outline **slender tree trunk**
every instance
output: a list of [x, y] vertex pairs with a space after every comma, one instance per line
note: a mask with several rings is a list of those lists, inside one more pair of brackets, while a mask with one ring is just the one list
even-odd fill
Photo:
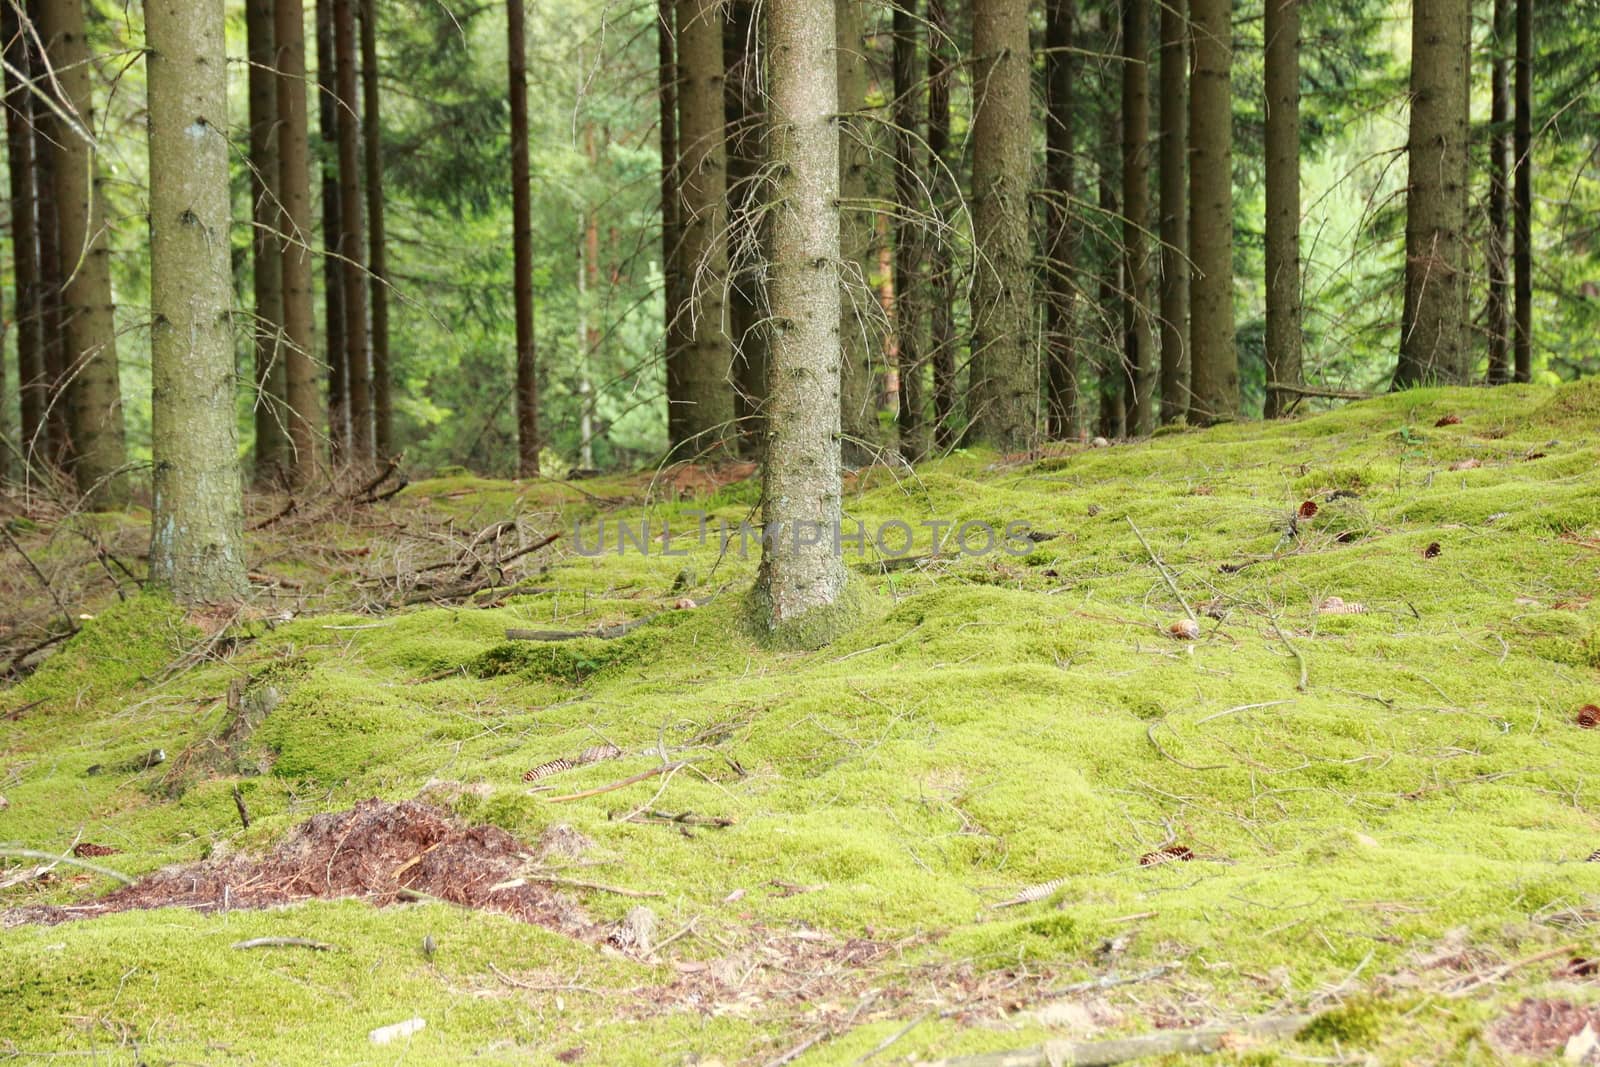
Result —
[[980, 256], [973, 288], [972, 421], [970, 437], [1008, 452], [1030, 449], [1034, 443], [1035, 371], [1030, 355], [1033, 340], [1028, 195], [1031, 188], [1030, 59], [1026, 0], [974, 0], [973, 204], [974, 240]]
[[318, 401], [313, 349], [312, 215], [303, 0], [274, 0], [274, 37], [278, 73], [275, 99], [278, 133], [279, 258], [281, 270], [282, 340], [288, 436], [285, 459], [293, 486], [304, 487], [315, 479], [317, 464]]
[[1469, 365], [1465, 337], [1466, 186], [1469, 83], [1467, 65], [1470, 16], [1468, 0], [1416, 0], [1413, 9], [1406, 243], [1406, 283], [1400, 354], [1393, 382], [1395, 388], [1434, 383], [1464, 383]]
[[[1266, 40], [1265, 85], [1267, 112], [1265, 139], [1265, 182], [1266, 360], [1268, 380], [1296, 386], [1302, 383], [1301, 283], [1299, 245], [1300, 188], [1299, 69], [1300, 0], [1266, 0], [1264, 32]], [[1294, 396], [1286, 391], [1267, 389], [1264, 417], [1276, 418], [1286, 414]]]
[[1048, 437], [1057, 440], [1076, 438], [1078, 431], [1078, 373], [1075, 328], [1075, 282], [1073, 276], [1077, 254], [1077, 239], [1073, 201], [1076, 193], [1073, 151], [1075, 124], [1074, 0], [1046, 0], [1046, 182], [1048, 194], [1048, 238], [1046, 271], [1046, 325]]
[[[874, 135], [870, 81], [864, 50], [865, 0], [834, 0], [836, 23], [836, 72], [839, 103], [840, 231], [843, 254], [840, 282], [843, 288], [841, 306], [843, 456], [845, 464], [854, 468], [871, 459], [879, 437], [872, 357], [875, 315], [869, 281], [876, 246], [875, 217], [868, 204], [871, 195], [869, 176]], [[902, 398], [907, 391], [907, 370], [903, 363], [898, 368]]]
[[153, 503], [150, 577], [183, 602], [233, 600], [246, 590], [231, 307], [229, 158], [223, 3], [219, 0], [147, 0], [145, 6], [148, 79], [151, 243]]
[[534, 328], [533, 281], [533, 251], [526, 77], [525, 0], [508, 0], [508, 23], [509, 93], [511, 125], [511, 173], [513, 208], [514, 294], [516, 329], [515, 391], [518, 434], [519, 476], [527, 479], [540, 474], [540, 452], [536, 342]]
[[835, 60], [836, 26], [832, 0], [792, 0], [768, 7], [772, 125], [770, 133], [774, 176], [769, 294], [775, 323], [770, 347], [769, 437], [763, 481], [763, 555], [756, 587], [757, 614], [768, 635], [783, 643], [816, 646], [829, 640], [847, 618], [846, 567], [834, 539], [843, 515], [840, 457], [840, 307], [839, 134], [833, 120], [840, 107]]
[[388, 286], [379, 76], [377, 49], [377, 0], [360, 0], [360, 42], [362, 58], [362, 129], [369, 258], [371, 384], [375, 455], [386, 460], [394, 454], [389, 328]]
[[[942, 228], [928, 236], [928, 288], [929, 344], [926, 356], [933, 370], [934, 447], [946, 451], [956, 445], [956, 341], [953, 312], [957, 294], [952, 245], [948, 234]], [[950, 147], [950, 88], [954, 70], [952, 29], [946, 0], [928, 0], [928, 132], [927, 136], [929, 188], [935, 214], [944, 219], [957, 195], [948, 159]]]
[[1488, 137], [1489, 169], [1489, 226], [1486, 258], [1488, 290], [1485, 318], [1488, 337], [1487, 384], [1504, 384], [1512, 379], [1510, 336], [1509, 267], [1510, 263], [1509, 214], [1510, 188], [1508, 163], [1511, 102], [1508, 51], [1513, 35], [1512, 0], [1493, 0], [1491, 46], [1491, 116]]
[[897, 210], [893, 238], [893, 277], [896, 290], [894, 326], [899, 377], [899, 438], [901, 451], [909, 460], [922, 457], [930, 445], [925, 416], [924, 357], [922, 346], [926, 300], [922, 275], [926, 225], [918, 220], [926, 211], [924, 181], [917, 168], [917, 148], [921, 107], [917, 41], [918, 35], [917, 0], [895, 0], [893, 11], [893, 114], [894, 185]]
[[279, 183], [274, 30], [274, 0], [247, 0], [245, 10], [248, 55], [249, 161], [251, 201], [254, 316], [251, 333], [254, 340], [255, 480], [267, 486], [280, 480], [287, 446], [286, 377], [280, 341], [283, 335], [283, 271], [280, 240], [274, 235], [281, 229]]
[[729, 18], [724, 27], [725, 101], [729, 218], [729, 317], [735, 369], [735, 416], [738, 420], [740, 452], [757, 458], [763, 438], [761, 423], [766, 367], [766, 330], [761, 325], [762, 313], [761, 269], [764, 256], [761, 215], [761, 170], [766, 157], [756, 5], [748, 0], [736, 0], [728, 5]]
[[321, 215], [324, 250], [323, 265], [325, 337], [324, 344], [328, 370], [327, 394], [330, 447], [335, 463], [349, 459], [351, 426], [349, 400], [344, 274], [340, 259], [341, 237], [343, 230], [338, 164], [339, 114], [333, 0], [315, 0], [319, 145]]
[[46, 124], [54, 147], [54, 176], [63, 277], [63, 335], [74, 458], [72, 469], [78, 489], [96, 509], [120, 507], [127, 498], [123, 417], [118, 371], [109, 246], [96, 154], [91, 138], [96, 127], [91, 82], [91, 55], [86, 38], [82, 0], [45, 0], [41, 30], [70, 121], [55, 118]]
[[1233, 238], [1231, 70], [1232, 36], [1230, 0], [1190, 0], [1194, 56], [1190, 100], [1191, 174], [1189, 246], [1193, 267], [1191, 282], [1191, 419], [1202, 425], [1235, 418], [1240, 401], [1232, 281]]
[[1123, 251], [1128, 289], [1123, 301], [1126, 344], [1125, 360], [1131, 376], [1131, 432], [1147, 436], [1155, 427], [1154, 391], [1158, 372], [1150, 299], [1153, 281], [1147, 234], [1150, 218], [1149, 191], [1150, 183], [1149, 0], [1122, 0], [1123, 36], [1122, 89], [1123, 208]]
[[674, 445], [686, 438], [682, 403], [684, 363], [688, 355], [690, 314], [687, 307], [681, 257], [682, 236], [677, 117], [678, 77], [676, 58], [676, 0], [658, 0], [657, 32], [659, 79], [658, 101], [659, 105], [661, 173], [662, 258], [664, 308], [663, 341], [668, 439]]
[[15, 8], [8, 3], [0, 7], [0, 33], [4, 39], [4, 72], [9, 186], [15, 286], [14, 311], [17, 339], [17, 360], [21, 450], [30, 465], [50, 454], [46, 412], [50, 396], [44, 361], [39, 259], [36, 225], [33, 97], [17, 76], [29, 72], [31, 43], [23, 36]]
[[1515, 381], [1523, 383], [1531, 381], [1532, 343], [1532, 56], [1533, 49], [1532, 0], [1516, 0], [1515, 116], [1513, 145], [1514, 159], [1514, 304]]
[[[54, 151], [42, 117], [46, 109], [43, 102], [35, 100], [34, 147], [37, 236], [39, 247], [41, 321], [46, 388], [46, 416], [50, 446], [49, 461], [59, 469], [67, 469], [74, 455], [68, 363], [64, 341], [63, 296], [62, 292], [63, 274], [55, 174]], [[43, 57], [35, 54], [32, 76], [36, 85], [46, 77]]]
[[340, 240], [347, 383], [350, 414], [350, 459], [358, 465], [370, 464], [375, 452], [371, 365], [368, 325], [366, 258], [362, 195], [360, 109], [355, 8], [359, 0], [333, 0], [338, 107], [337, 122], [339, 174]]
[[1187, 200], [1188, 104], [1188, 9], [1187, 0], [1165, 0], [1160, 5], [1160, 58], [1159, 81], [1160, 115], [1159, 184], [1160, 237], [1159, 334], [1160, 360], [1161, 421], [1166, 424], [1188, 415], [1190, 382], [1188, 220]]
[[734, 417], [730, 379], [732, 365], [724, 291], [727, 273], [725, 116], [722, 20], [718, 0], [678, 0], [677, 35], [680, 82], [679, 110], [682, 265], [689, 303], [688, 314], [691, 337], [679, 380], [681, 395], [668, 401], [681, 405], [683, 440], [674, 444], [692, 442], [688, 455], [718, 451]]
[[[1097, 310], [1104, 325], [1101, 336], [1105, 339], [1099, 369], [1099, 434], [1111, 440], [1127, 434], [1128, 378], [1124, 369], [1124, 350], [1121, 319], [1115, 313], [1126, 290], [1126, 259], [1117, 248], [1108, 248], [1100, 276]], [[1107, 107], [1102, 117], [1101, 141], [1098, 164], [1098, 199], [1101, 218], [1107, 222], [1119, 216], [1121, 208], [1118, 195], [1121, 159], [1119, 118], [1115, 108]], [[1103, 15], [1104, 39], [1111, 38], [1110, 19]]]

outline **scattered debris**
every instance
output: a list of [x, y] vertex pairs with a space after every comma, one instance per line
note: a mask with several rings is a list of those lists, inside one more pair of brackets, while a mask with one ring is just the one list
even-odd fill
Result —
[[1578, 726], [1585, 729], [1592, 729], [1600, 725], [1600, 707], [1593, 704], [1586, 704], [1577, 711], [1575, 721]]
[[657, 918], [653, 910], [644, 906], [635, 906], [615, 925], [606, 939], [608, 944], [626, 953], [642, 958], [648, 957], [652, 954], [656, 940]]
[[1573, 978], [1588, 978], [1600, 975], [1600, 958], [1579, 956], [1574, 956], [1556, 972], [1556, 977]]
[[1297, 513], [1298, 517], [1303, 520], [1313, 518], [1317, 513], [1319, 509], [1317, 504], [1311, 500], [1306, 500], [1299, 505]]
[[1463, 421], [1458, 414], [1451, 413], [1443, 416], [1434, 423], [1435, 428], [1440, 428], [1459, 424]]
[[693, 598], [685, 596], [676, 599], [672, 605], [674, 610], [693, 610], [699, 606]]
[[1447, 468], [1451, 471], [1463, 471], [1481, 468], [1482, 463], [1479, 459], [1473, 458], [1469, 458], [1454, 462]]
[[1565, 1049], [1568, 1042], [1587, 1028], [1600, 1026], [1600, 1005], [1575, 1005], [1569, 1001], [1525, 997], [1520, 1004], [1486, 1028], [1485, 1035], [1490, 1045], [1500, 1052], [1543, 1059]]
[[925, 1063], [923, 1067], [1052, 1067], [1059, 1064], [1112, 1065], [1148, 1057], [1215, 1052], [1224, 1049], [1239, 1050], [1246, 1038], [1290, 1037], [1306, 1027], [1312, 1016], [1299, 1015], [1249, 1020], [1228, 1028], [1155, 1032], [1141, 1036], [1086, 1042], [1055, 1040], [1031, 1048], [953, 1057]]
[[1585, 862], [1593, 862], [1600, 863], [1600, 849], [1597, 849], [1590, 853]]
[[1442, 548], [1439, 542], [1435, 541], [1428, 544], [1422, 554], [1425, 559], [1433, 559], [1438, 557], [1442, 552]]
[[1090, 441], [1090, 447], [1095, 448], [1104, 448], [1109, 447], [1110, 443], [1105, 437], [1097, 436]]
[[588, 747], [574, 757], [568, 758], [558, 758], [539, 765], [524, 773], [522, 781], [531, 782], [578, 767], [604, 761], [618, 759], [623, 756], [622, 750], [615, 745], [607, 743]]
[[1045, 899], [1064, 887], [1068, 884], [1069, 878], [1064, 877], [1027, 887], [1015, 896], [991, 906], [996, 909], [1012, 907], [1035, 902]]
[[85, 774], [91, 776], [104, 773], [138, 773], [165, 762], [167, 758], [164, 749], [156, 748], [137, 757], [111, 764], [94, 764], [86, 769]]
[[1139, 859], [1140, 866], [1153, 866], [1175, 861], [1189, 861], [1194, 859], [1195, 855], [1191, 849], [1182, 845], [1170, 845], [1142, 855]]
[[1338, 596], [1328, 596], [1322, 600], [1316, 609], [1318, 614], [1331, 615], [1353, 615], [1365, 613], [1366, 609], [1361, 603], [1348, 603]]
[[1169, 634], [1177, 640], [1197, 640], [1200, 635], [1200, 626], [1194, 619], [1182, 619], [1171, 623], [1167, 629]]
[[72, 855], [81, 858], [88, 857], [92, 858], [120, 854], [121, 850], [108, 846], [87, 842], [81, 842], [73, 846]]
[[369, 1033], [369, 1041], [376, 1045], [386, 1045], [412, 1036], [425, 1028], [426, 1024], [425, 1020], [419, 1016], [404, 1021], [375, 1029]]

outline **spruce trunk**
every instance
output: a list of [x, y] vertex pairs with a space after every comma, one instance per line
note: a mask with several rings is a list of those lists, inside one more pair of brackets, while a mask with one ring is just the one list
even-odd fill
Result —
[[1235, 418], [1240, 401], [1233, 296], [1233, 239], [1231, 67], [1232, 32], [1230, 0], [1191, 0], [1193, 75], [1190, 88], [1190, 197], [1189, 244], [1192, 267], [1190, 294], [1191, 368], [1191, 420], [1203, 425]]
[[1076, 438], [1078, 431], [1077, 349], [1074, 324], [1076, 292], [1073, 277], [1077, 251], [1076, 227], [1074, 220], [1075, 173], [1073, 156], [1075, 121], [1073, 37], [1074, 0], [1048, 0], [1046, 7], [1046, 174], [1047, 196], [1046, 329], [1048, 437], [1057, 440]]
[[1292, 392], [1271, 388], [1273, 382], [1294, 386], [1302, 384], [1301, 289], [1299, 243], [1300, 188], [1299, 69], [1300, 0], [1266, 0], [1264, 32], [1266, 39], [1265, 89], [1267, 104], [1265, 139], [1265, 182], [1266, 360], [1268, 383], [1264, 414], [1269, 419], [1285, 415], [1297, 397]]
[[249, 171], [254, 314], [251, 326], [254, 355], [254, 473], [257, 484], [270, 485], [280, 480], [287, 446], [286, 377], [281, 340], [283, 336], [282, 251], [277, 233], [281, 230], [279, 180], [274, 31], [274, 0], [246, 0]]
[[379, 72], [377, 53], [377, 19], [376, 0], [359, 0], [362, 97], [362, 135], [368, 238], [371, 385], [375, 456], [386, 461], [395, 451], [392, 407], [386, 237]]
[[1514, 162], [1514, 375], [1517, 383], [1531, 382], [1532, 348], [1532, 58], [1533, 47], [1532, 0], [1516, 0], [1516, 36], [1514, 128], [1513, 144]]
[[328, 370], [327, 397], [330, 451], [335, 464], [348, 459], [350, 440], [350, 422], [345, 321], [344, 275], [339, 257], [342, 228], [340, 190], [337, 161], [338, 139], [337, 66], [334, 26], [333, 0], [315, 0], [315, 20], [317, 55], [316, 97], [319, 105], [319, 131], [320, 203], [324, 254], [322, 262], [324, 297], [324, 348]]
[[749, 0], [733, 0], [724, 30], [725, 94], [729, 219], [729, 321], [734, 355], [735, 405], [740, 453], [759, 458], [761, 442], [762, 401], [765, 388], [766, 362], [763, 280], [762, 169], [766, 159], [765, 127], [757, 5]]
[[44, 361], [39, 261], [36, 227], [33, 96], [18, 78], [30, 69], [28, 54], [31, 44], [20, 32], [20, 21], [13, 6], [7, 2], [0, 10], [0, 33], [4, 38], [4, 78], [11, 229], [15, 284], [14, 311], [17, 340], [17, 391], [19, 395], [19, 442], [23, 456], [30, 467], [50, 454], [46, 412], [50, 396]]
[[[937, 449], [946, 450], [956, 445], [956, 340], [953, 313], [957, 292], [953, 245], [942, 224], [928, 239], [927, 275], [929, 340], [926, 357], [932, 368], [934, 421], [933, 442]], [[948, 157], [950, 146], [950, 93], [953, 70], [951, 26], [946, 0], [928, 0], [928, 122], [927, 147], [929, 186], [933, 212], [942, 223], [952, 211], [957, 195]]]
[[[893, 237], [894, 331], [899, 383], [899, 439], [901, 454], [912, 460], [922, 457], [930, 446], [925, 417], [925, 362], [922, 345], [926, 300], [922, 270], [925, 224], [918, 220], [925, 212], [924, 181], [917, 168], [918, 119], [921, 111], [917, 62], [917, 35], [916, 0], [896, 0], [892, 15], [893, 133], [895, 212]], [[875, 390], [868, 390], [869, 403]]]
[[508, 25], [509, 92], [511, 127], [511, 171], [513, 210], [513, 286], [516, 328], [515, 382], [519, 477], [530, 478], [540, 474], [537, 363], [533, 298], [533, 251], [526, 77], [525, 0], [507, 0]]
[[[875, 214], [870, 207], [869, 171], [874, 133], [869, 99], [870, 81], [864, 50], [864, 0], [834, 0], [836, 23], [836, 73], [839, 102], [840, 230], [842, 257], [840, 266], [843, 424], [842, 449], [845, 463], [853, 468], [871, 460], [878, 440], [877, 403], [871, 352], [878, 322], [870, 285], [875, 250]], [[916, 386], [907, 382], [908, 369], [902, 361], [899, 371], [901, 397]]]
[[1148, 248], [1150, 104], [1149, 81], [1149, 0], [1123, 0], [1122, 125], [1123, 251], [1127, 288], [1124, 299], [1125, 364], [1131, 381], [1130, 432], [1140, 436], [1148, 435], [1155, 427], [1154, 391], [1158, 370], [1151, 316], [1152, 263]]
[[1187, 0], [1166, 0], [1160, 6], [1159, 30], [1160, 40], [1159, 99], [1160, 132], [1159, 165], [1160, 258], [1159, 309], [1161, 421], [1168, 424], [1188, 415], [1190, 380], [1188, 222], [1188, 113], [1188, 19]]
[[357, 0], [333, 0], [336, 69], [340, 236], [339, 246], [342, 281], [346, 378], [350, 423], [350, 461], [360, 468], [370, 464], [375, 454], [372, 397], [371, 354], [369, 348], [366, 263], [362, 194], [361, 149], [355, 7]]
[[314, 295], [313, 290], [309, 130], [303, 3], [299, 0], [274, 0], [274, 40], [278, 73], [275, 98], [278, 129], [279, 260], [281, 269], [282, 341], [280, 350], [284, 367], [288, 435], [285, 459], [292, 486], [303, 487], [313, 482], [317, 468], [318, 395], [313, 350]]

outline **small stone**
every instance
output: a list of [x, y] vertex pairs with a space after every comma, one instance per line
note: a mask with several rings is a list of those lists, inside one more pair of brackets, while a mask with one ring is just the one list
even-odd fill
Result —
[[1100, 436], [1095, 436], [1090, 443], [1091, 447], [1096, 448], [1104, 448], [1109, 447], [1110, 442], [1104, 437]]
[[1200, 627], [1196, 621], [1189, 619], [1182, 619], [1174, 622], [1168, 627], [1169, 634], [1178, 640], [1196, 640], [1200, 635]]
[[422, 1017], [414, 1017], [404, 1021], [375, 1029], [369, 1032], [369, 1041], [376, 1045], [386, 1045], [398, 1040], [410, 1037], [424, 1029], [427, 1025]]
[[686, 596], [677, 598], [672, 605], [675, 610], [691, 610], [697, 608], [698, 606], [694, 599]]

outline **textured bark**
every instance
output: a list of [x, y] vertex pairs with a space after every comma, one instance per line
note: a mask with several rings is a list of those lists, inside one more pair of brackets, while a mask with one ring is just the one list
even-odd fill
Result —
[[1030, 59], [1026, 0], [974, 0], [974, 90], [972, 195], [975, 244], [980, 254], [973, 287], [973, 351], [971, 361], [972, 439], [1008, 451], [1023, 451], [1034, 444], [1035, 372], [1032, 359], [1032, 274], [1030, 264], [1028, 196], [1031, 188], [1030, 117]]
[[676, 13], [678, 30], [681, 263], [687, 295], [686, 349], [677, 383], [680, 393], [668, 401], [680, 407], [682, 437], [673, 444], [690, 444], [689, 455], [718, 449], [733, 419], [732, 361], [724, 293], [728, 265], [723, 44], [721, 10], [716, 0], [679, 0]]
[[[1302, 384], [1301, 282], [1299, 244], [1300, 189], [1299, 70], [1300, 0], [1266, 0], [1264, 31], [1266, 40], [1265, 83], [1267, 110], [1265, 137], [1265, 182], [1266, 360], [1268, 380], [1293, 385]], [[1268, 389], [1265, 402], [1265, 418], [1284, 416], [1295, 397], [1285, 391]]]
[[360, 108], [355, 17], [356, 0], [333, 0], [336, 69], [340, 224], [339, 252], [342, 281], [347, 387], [350, 416], [350, 461], [359, 466], [369, 464], [375, 453], [371, 366], [368, 325], [366, 261], [362, 193]]
[[375, 455], [385, 460], [394, 454], [389, 333], [389, 316], [379, 77], [376, 0], [360, 0], [360, 25], [363, 155], [368, 236], [368, 261], [370, 301], [370, 341], [371, 385]]
[[1233, 216], [1231, 156], [1232, 128], [1230, 77], [1232, 53], [1231, 0], [1190, 0], [1193, 68], [1190, 96], [1190, 253], [1193, 265], [1191, 279], [1191, 420], [1203, 425], [1236, 417], [1239, 401], [1239, 383], [1232, 284]]
[[4, 75], [11, 229], [15, 285], [14, 308], [17, 340], [17, 389], [19, 396], [19, 443], [30, 464], [51, 454], [45, 414], [49, 396], [44, 360], [34, 178], [33, 96], [18, 82], [18, 75], [29, 71], [29, 42], [22, 36], [15, 8], [9, 3], [0, 8], [0, 33], [5, 39], [4, 55], [7, 65]]
[[337, 77], [333, 0], [315, 0], [317, 63], [316, 97], [319, 107], [320, 206], [324, 252], [322, 263], [324, 298], [324, 353], [328, 368], [327, 388], [330, 449], [336, 461], [347, 458], [350, 441], [350, 422], [345, 318], [344, 273], [339, 260], [342, 217], [337, 158], [338, 130]]
[[279, 252], [283, 314], [281, 355], [284, 366], [288, 437], [285, 460], [292, 486], [305, 486], [314, 479], [317, 467], [318, 400], [313, 350], [312, 220], [304, 11], [302, 0], [274, 0], [274, 38], [278, 73], [275, 98], [278, 133]]
[[896, 211], [893, 240], [893, 277], [895, 288], [895, 346], [899, 379], [899, 449], [909, 459], [921, 458], [929, 447], [926, 419], [925, 361], [922, 342], [927, 301], [923, 272], [925, 226], [919, 220], [926, 211], [924, 181], [917, 168], [917, 149], [920, 108], [920, 73], [917, 67], [917, 21], [916, 0], [897, 0], [893, 10], [893, 146]]
[[1159, 134], [1159, 236], [1160, 240], [1159, 323], [1161, 422], [1169, 423], [1188, 415], [1190, 378], [1187, 171], [1188, 133], [1187, 97], [1188, 25], [1188, 0], [1167, 0], [1160, 4]]
[[[62, 326], [62, 263], [54, 171], [54, 155], [46, 118], [47, 106], [44, 102], [35, 98], [33, 132], [34, 186], [36, 197], [36, 234], [39, 252], [39, 292], [42, 351], [45, 379], [45, 416], [48, 429], [49, 448], [44, 459], [62, 470], [70, 462], [74, 448], [70, 430], [70, 398], [64, 384], [68, 379]], [[45, 85], [48, 78], [48, 65], [38, 48], [28, 49], [29, 77], [35, 85]], [[40, 0], [28, 0], [26, 12], [33, 27], [41, 24]]]
[[1508, 383], [1512, 377], [1510, 334], [1510, 241], [1509, 227], [1510, 175], [1508, 162], [1511, 105], [1508, 50], [1513, 36], [1512, 0], [1493, 0], [1491, 30], [1491, 115], [1488, 136], [1489, 203], [1486, 248], [1488, 295], [1485, 311], [1488, 355], [1487, 383], [1492, 385]]
[[153, 501], [150, 578], [182, 602], [233, 600], [245, 593], [240, 469], [237, 454], [229, 240], [230, 218], [223, 3], [219, 0], [148, 0], [145, 5], [148, 82], [151, 240]]
[[[1127, 377], [1123, 369], [1123, 350], [1120, 340], [1121, 321], [1113, 316], [1124, 288], [1126, 259], [1112, 251], [1105, 256], [1099, 282], [1097, 310], [1103, 324], [1098, 386], [1099, 398], [1098, 432], [1110, 440], [1125, 436], [1127, 427]], [[1119, 121], [1115, 109], [1109, 107], [1103, 112], [1098, 159], [1098, 203], [1101, 219], [1115, 219], [1120, 212], [1118, 192], [1121, 160]], [[1109, 19], [1103, 17], [1103, 39], [1110, 39]]]
[[1123, 46], [1122, 78], [1123, 224], [1122, 249], [1128, 288], [1124, 296], [1125, 363], [1130, 373], [1132, 433], [1147, 436], [1155, 427], [1154, 393], [1158, 370], [1150, 300], [1153, 283], [1153, 267], [1147, 235], [1150, 217], [1149, 190], [1150, 181], [1149, 0], [1122, 0]]
[[[935, 447], [944, 451], [956, 445], [956, 339], [952, 312], [957, 298], [952, 246], [947, 233], [942, 229], [929, 235], [927, 269], [929, 340], [926, 357], [932, 368], [934, 420], [933, 439]], [[948, 160], [950, 144], [950, 88], [954, 70], [950, 16], [945, 0], [927, 0], [928, 63], [928, 166], [930, 195], [941, 219], [950, 209], [957, 195]]]
[[511, 173], [513, 204], [514, 297], [516, 328], [516, 411], [518, 434], [519, 477], [533, 477], [539, 474], [539, 425], [536, 340], [534, 330], [533, 284], [532, 277], [533, 253], [526, 75], [525, 0], [507, 0], [508, 22], [509, 96], [511, 124]]
[[1514, 159], [1514, 323], [1515, 381], [1525, 383], [1531, 381], [1532, 343], [1532, 48], [1532, 0], [1516, 0], [1515, 116], [1513, 145]]
[[1073, 57], [1075, 0], [1047, 0], [1045, 37], [1046, 143], [1046, 168], [1048, 245], [1045, 278], [1048, 437], [1057, 440], [1075, 438], [1078, 433], [1077, 349], [1074, 323], [1076, 294], [1072, 274], [1076, 265], [1077, 239], [1073, 201], [1076, 192], [1073, 154], [1076, 64]]
[[[870, 207], [869, 173], [874, 125], [869, 102], [870, 80], [864, 52], [864, 0], [834, 0], [836, 27], [835, 59], [840, 118], [838, 122], [840, 179], [841, 307], [843, 453], [847, 465], [855, 466], [869, 460], [879, 436], [872, 356], [876, 314], [869, 284], [875, 250], [874, 215]], [[901, 396], [907, 392], [907, 373], [903, 364], [899, 369]]]
[[728, 20], [724, 26], [725, 106], [728, 196], [730, 212], [729, 233], [730, 284], [728, 291], [730, 331], [734, 354], [735, 406], [740, 451], [747, 456], [758, 456], [762, 442], [761, 421], [766, 369], [766, 329], [761, 325], [764, 303], [762, 268], [764, 260], [760, 175], [766, 156], [756, 5], [748, 0], [736, 0], [728, 6]]
[[252, 222], [251, 236], [254, 310], [251, 331], [254, 342], [255, 480], [262, 485], [276, 483], [281, 475], [287, 446], [286, 377], [280, 341], [283, 335], [282, 250], [276, 232], [283, 227], [279, 217], [275, 65], [276, 55], [273, 32], [274, 0], [246, 0], [249, 161]]
[[118, 507], [126, 501], [125, 448], [110, 270], [110, 253], [93, 136], [95, 121], [91, 82], [91, 55], [86, 38], [82, 0], [45, 0], [40, 29], [62, 97], [61, 102], [71, 121], [53, 115], [43, 124], [53, 145], [55, 194], [62, 270], [62, 334], [73, 457], [70, 467], [78, 489], [95, 508]]
[[835, 14], [831, 0], [791, 0], [768, 7], [772, 125], [770, 133], [774, 176], [769, 293], [774, 320], [768, 393], [769, 433], [763, 479], [763, 552], [756, 590], [757, 617], [768, 634], [783, 643], [815, 645], [825, 642], [841, 624], [847, 571], [833, 538], [841, 520], [840, 413], [840, 292], [839, 135], [833, 119], [839, 108], [835, 63]]
[[1395, 389], [1422, 384], [1465, 382], [1468, 370], [1465, 318], [1467, 274], [1466, 203], [1469, 83], [1467, 67], [1471, 12], [1467, 0], [1417, 0], [1413, 5], [1406, 245], [1405, 299], [1399, 359], [1393, 381]]

